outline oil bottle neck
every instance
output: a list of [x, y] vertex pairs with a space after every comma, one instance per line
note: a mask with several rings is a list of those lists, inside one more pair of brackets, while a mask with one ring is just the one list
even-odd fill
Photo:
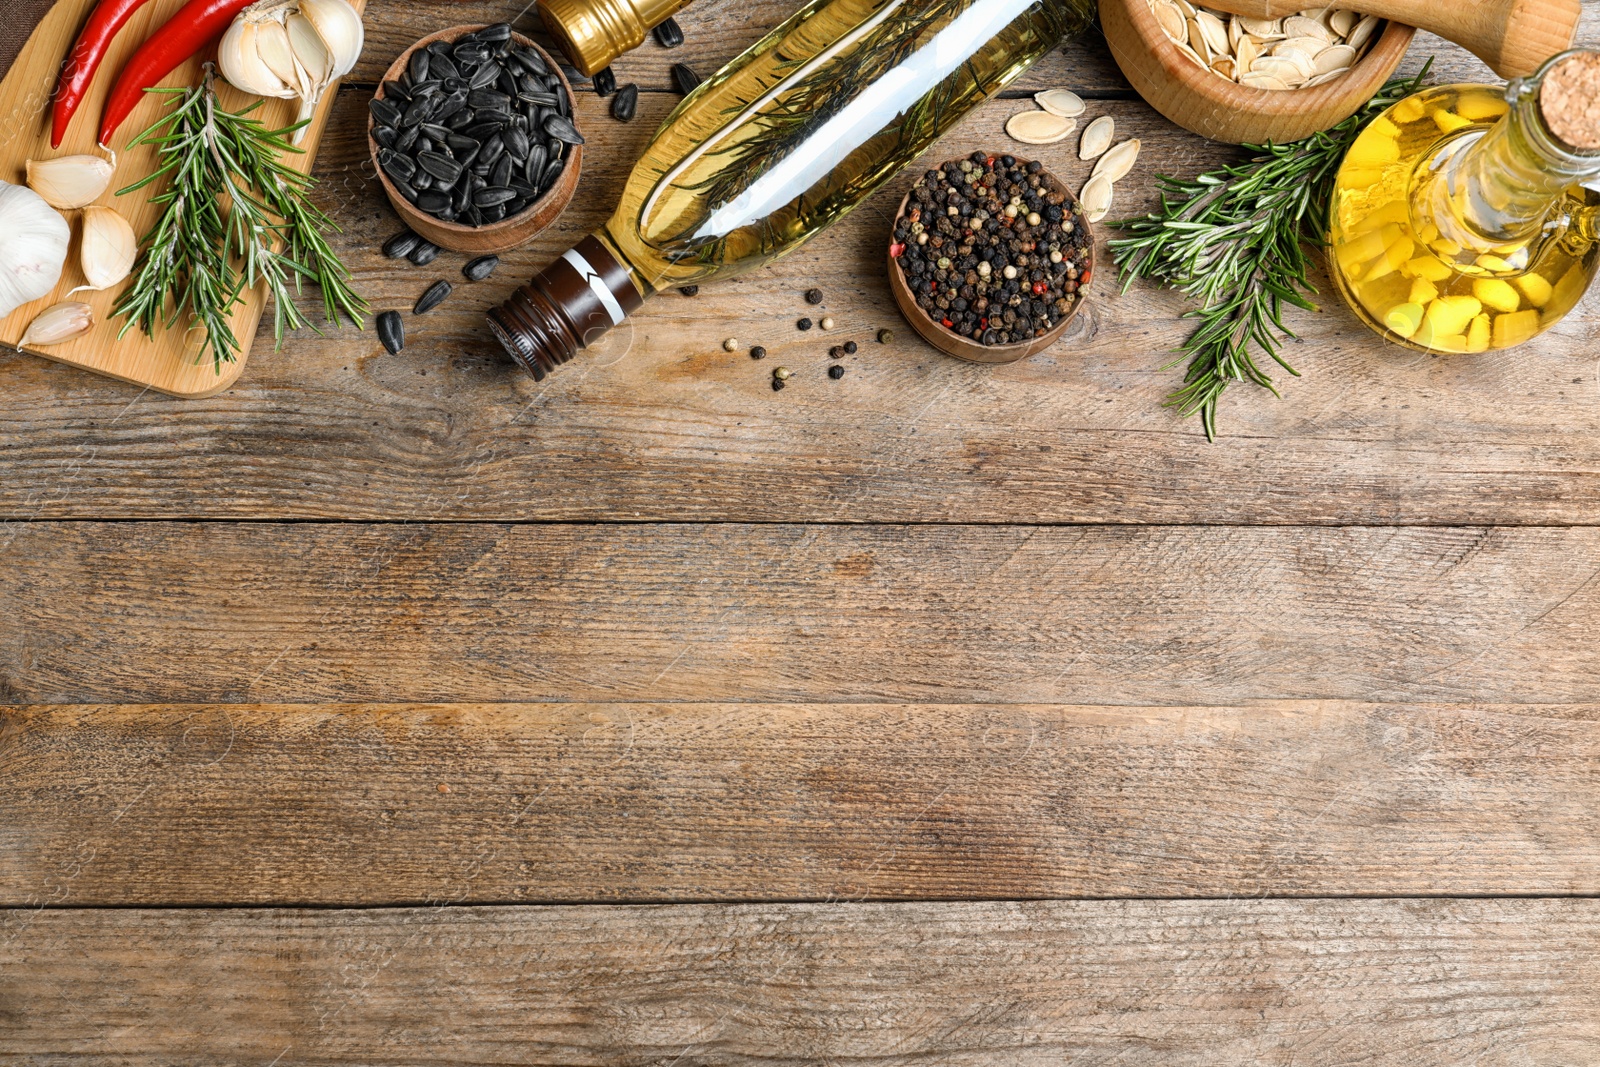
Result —
[[1417, 208], [1449, 239], [1476, 252], [1496, 252], [1540, 238], [1567, 189], [1600, 176], [1600, 152], [1575, 149], [1556, 136], [1541, 105], [1541, 91], [1547, 73], [1563, 61], [1585, 53], [1574, 51], [1552, 58], [1531, 77], [1514, 80], [1506, 88], [1507, 112], [1487, 131], [1466, 131], [1444, 144], [1428, 165], [1434, 172], [1429, 180], [1419, 183]]
[[687, 4], [688, 0], [540, 0], [539, 7], [542, 20], [572, 64], [584, 74], [591, 76], [640, 44], [651, 30]]

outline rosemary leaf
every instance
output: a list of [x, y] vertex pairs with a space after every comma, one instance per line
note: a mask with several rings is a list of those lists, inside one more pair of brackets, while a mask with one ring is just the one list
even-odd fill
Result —
[[1160, 176], [1161, 206], [1155, 213], [1114, 223], [1125, 235], [1108, 244], [1123, 276], [1124, 292], [1137, 278], [1150, 278], [1196, 299], [1199, 305], [1184, 314], [1200, 323], [1163, 370], [1187, 362], [1183, 385], [1164, 401], [1184, 416], [1199, 415], [1207, 440], [1215, 440], [1217, 403], [1231, 382], [1250, 382], [1278, 395], [1272, 379], [1251, 354], [1252, 344], [1290, 375], [1299, 375], [1277, 350], [1279, 341], [1296, 336], [1282, 320], [1283, 304], [1313, 311], [1310, 252], [1324, 242], [1334, 179], [1346, 151], [1370, 119], [1423, 86], [1431, 61], [1414, 77], [1393, 79], [1355, 113], [1331, 129], [1285, 145], [1244, 146], [1250, 158], [1188, 180]]

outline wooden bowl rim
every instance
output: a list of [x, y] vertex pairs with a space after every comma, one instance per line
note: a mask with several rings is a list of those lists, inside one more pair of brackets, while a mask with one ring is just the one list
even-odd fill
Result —
[[1386, 19], [1379, 37], [1343, 77], [1314, 87], [1283, 90], [1265, 90], [1244, 86], [1198, 68], [1187, 59], [1161, 28], [1147, 0], [1099, 0], [1103, 4], [1117, 4], [1123, 9], [1134, 29], [1162, 70], [1162, 77], [1176, 80], [1205, 100], [1251, 116], [1266, 117], [1294, 115], [1323, 108], [1341, 108], [1353, 100], [1368, 100], [1401, 62], [1415, 33], [1416, 28]]
[[[581, 169], [582, 145], [573, 145], [562, 179], [515, 215], [479, 227], [439, 219], [421, 210], [398, 192], [377, 160], [378, 145], [371, 133], [376, 122], [369, 108], [367, 131], [370, 157], [379, 180], [395, 209], [402, 214], [423, 219], [443, 232], [464, 235], [496, 235], [529, 222], [529, 213], [554, 205], [553, 215], [527, 235], [528, 239], [551, 224], [564, 212], [576, 190], [576, 178], [568, 182], [566, 175], [570, 172], [575, 175]], [[405, 71], [412, 53], [439, 40], [451, 39], [495, 25], [487, 23], [451, 26], [422, 37], [402, 52], [386, 70], [374, 93], [374, 98], [385, 99], [387, 82], [396, 80]], [[556, 60], [533, 40], [513, 30], [511, 35], [513, 40], [538, 52], [561, 81], [574, 114], [572, 121], [576, 129], [576, 100], [570, 83]]]
[[[997, 363], [1013, 362], [1045, 350], [1059, 340], [1087, 301], [1086, 285], [1081, 285], [1072, 307], [1064, 318], [1042, 336], [1002, 345], [985, 345], [959, 335], [934, 320], [913, 298], [899, 259], [886, 250], [891, 288], [909, 297], [909, 306], [915, 309], [914, 315], [897, 299], [902, 315], [914, 331], [943, 352], [974, 362]], [[1092, 279], [1097, 256], [1095, 232], [1073, 191], [1040, 162], [1042, 175], [1079, 210], [1078, 215], [1088, 237], [1089, 274]], [[893, 245], [894, 225], [905, 216], [912, 190], [907, 190], [891, 219], [889, 246]], [[987, 153], [997, 159], [1010, 154], [1021, 166], [1033, 161], [1012, 152]], [[941, 169], [953, 163], [958, 165], [968, 155], [930, 166], [924, 169]], [[953, 346], [974, 354], [964, 355], [946, 346]]]

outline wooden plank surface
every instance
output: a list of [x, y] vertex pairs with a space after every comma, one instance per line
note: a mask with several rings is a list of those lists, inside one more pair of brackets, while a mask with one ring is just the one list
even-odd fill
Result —
[[[465, 287], [425, 320], [411, 320], [407, 350], [390, 358], [372, 337], [296, 337], [225, 394], [196, 404], [166, 401], [18, 356], [0, 356], [0, 446], [8, 458], [0, 518], [212, 517], [377, 519], [1343, 523], [1591, 523], [1600, 503], [1600, 420], [1592, 342], [1600, 309], [1593, 297], [1536, 345], [1509, 356], [1434, 359], [1382, 346], [1338, 306], [1293, 318], [1304, 340], [1286, 351], [1307, 376], [1285, 382], [1286, 400], [1238, 388], [1223, 405], [1224, 441], [1206, 447], [1195, 428], [1159, 406], [1177, 376], [1157, 369], [1187, 330], [1177, 297], [1140, 287], [1118, 298], [1102, 273], [1094, 335], [1009, 368], [973, 367], [939, 355], [902, 330], [894, 347], [867, 344], [839, 383], [822, 378], [827, 342], [792, 330], [803, 287], [818, 282], [851, 337], [897, 323], [873, 252], [903, 177], [838, 228], [781, 264], [689, 299], [664, 294], [593, 354], [538, 386], [511, 367], [482, 329], [481, 312], [604, 218], [630, 164], [673, 98], [649, 92], [633, 125], [611, 122], [586, 92], [579, 112], [597, 147], [586, 156], [585, 191], [558, 225], [506, 261], [492, 282]], [[456, 277], [460, 256], [423, 271], [383, 260], [373, 249], [397, 225], [375, 186], [360, 140], [364, 89], [343, 92], [319, 169], [322, 203], [349, 227], [341, 245], [377, 307], [408, 307], [434, 277]], [[1225, 159], [1227, 151], [1176, 130], [1134, 100], [1094, 102], [1146, 145], [1138, 173], [1191, 173]], [[758, 32], [760, 19], [734, 19], [710, 2], [685, 13], [710, 28], [672, 55], [706, 66], [737, 46], [726, 34]], [[368, 57], [385, 56], [440, 13], [440, 4], [379, 9]], [[1005, 99], [982, 109], [936, 151], [942, 156], [1003, 143], [1000, 125], [1021, 103]], [[726, 336], [765, 345], [801, 376], [779, 395], [767, 386], [769, 367], [719, 349]], [[1074, 184], [1086, 171], [1066, 144], [1046, 159]], [[1149, 205], [1147, 181], [1119, 187], [1118, 213]], [[1049, 66], [1028, 77], [1025, 90], [1060, 83], [1064, 71]], [[1600, 2], [1585, 5], [1586, 32], [1600, 33]], [[638, 61], [666, 62], [652, 44]]]
[[889, 527], [29, 523], [17, 525], [0, 578], [0, 693], [8, 702], [640, 701], [1019, 702], [1194, 705], [1284, 699], [1537, 703], [1600, 702], [1600, 660], [1591, 626], [1600, 604], [1600, 529]]
[[0, 1024], [8, 1034], [0, 1061], [35, 1066], [100, 1063], [170, 1067], [285, 1064], [785, 1065], [803, 1063], [1057, 1066], [1064, 1064], [1358, 1064], [1383, 1067], [1594, 1063], [1600, 1056], [1600, 901], [1528, 900], [1067, 902], [877, 905], [471, 908], [361, 911], [59, 910], [5, 913], [0, 935]]
[[47, 707], [0, 712], [0, 906], [476, 903], [480, 902], [1600, 894], [1600, 837], [1592, 813], [1600, 787], [1600, 707], [1387, 706], [1323, 702], [1223, 708], [1100, 708], [1047, 706], [651, 705], [197, 706]]
[[[92, 306], [94, 327], [72, 340], [34, 350], [29, 353], [181, 397], [207, 397], [231, 385], [244, 370], [268, 298], [265, 282], [244, 294], [225, 317], [230, 332], [241, 341], [235, 361], [219, 364], [201, 353], [203, 333], [178, 329], [157, 330], [152, 338], [135, 329], [120, 334], [121, 322], [110, 313], [130, 286], [121, 283], [99, 292], [72, 292], [87, 282], [80, 268], [77, 249], [83, 234], [78, 212], [66, 213], [76, 232], [73, 251], [57, 285], [46, 295], [18, 308], [0, 322], [0, 344], [15, 346], [38, 313], [67, 298]], [[59, 150], [50, 148], [50, 102], [62, 63], [97, 0], [61, 0], [45, 16], [0, 84], [0, 112], [12, 118], [0, 128], [0, 179], [18, 184], [25, 180], [25, 161], [95, 151], [99, 120], [114, 78], [141, 43], [184, 5], [182, 0], [158, 0], [141, 8], [110, 47]], [[152, 228], [160, 212], [150, 199], [169, 188], [165, 181], [119, 197], [117, 191], [145, 178], [160, 166], [156, 146], [131, 143], [173, 103], [172, 96], [147, 97], [128, 117], [115, 136], [116, 170], [107, 189], [95, 202], [122, 213], [141, 237]], [[261, 105], [256, 117], [270, 129], [286, 128], [297, 120], [298, 100], [258, 100], [217, 79], [219, 105], [236, 111], [253, 102]], [[289, 166], [304, 173], [311, 167], [336, 100], [332, 92], [316, 107], [299, 147], [303, 154], [288, 157]], [[202, 58], [196, 57], [179, 64], [159, 85], [167, 87], [196, 85], [201, 80]], [[262, 332], [271, 345], [271, 317]], [[359, 12], [367, 0], [351, 0]], [[321, 310], [310, 319], [321, 324]]]

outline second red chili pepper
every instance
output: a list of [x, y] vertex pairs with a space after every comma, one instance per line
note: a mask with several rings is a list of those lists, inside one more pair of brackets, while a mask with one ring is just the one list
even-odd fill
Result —
[[143, 98], [145, 90], [156, 86], [174, 69], [224, 32], [235, 17], [255, 0], [190, 0], [138, 49], [122, 70], [106, 102], [99, 135], [99, 145], [108, 147], [112, 135]]
[[112, 41], [126, 23], [149, 0], [103, 0], [94, 9], [62, 65], [53, 104], [51, 139], [52, 148], [59, 148], [69, 125]]

